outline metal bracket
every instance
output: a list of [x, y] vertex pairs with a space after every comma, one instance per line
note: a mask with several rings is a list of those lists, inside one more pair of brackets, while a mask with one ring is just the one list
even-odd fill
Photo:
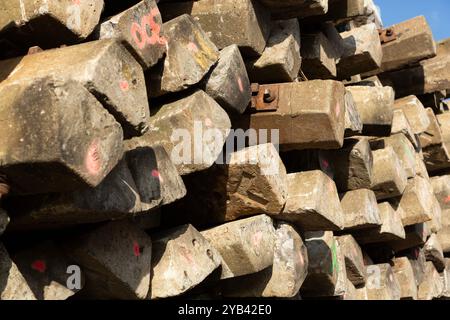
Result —
[[379, 33], [381, 42], [383, 44], [397, 40], [398, 37], [397, 34], [393, 28], [388, 28], [386, 29], [379, 29]]
[[255, 83], [251, 85], [252, 93], [251, 109], [258, 112], [270, 111], [274, 111], [278, 110], [279, 94], [279, 85], [274, 84], [268, 85], [260, 85]]

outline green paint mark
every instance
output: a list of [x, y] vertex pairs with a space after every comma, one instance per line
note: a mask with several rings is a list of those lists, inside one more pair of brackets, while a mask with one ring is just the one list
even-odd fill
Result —
[[338, 274], [339, 270], [339, 263], [337, 258], [337, 254], [336, 241], [334, 241], [331, 249], [332, 253], [332, 268], [331, 272], [333, 273], [335, 270]]

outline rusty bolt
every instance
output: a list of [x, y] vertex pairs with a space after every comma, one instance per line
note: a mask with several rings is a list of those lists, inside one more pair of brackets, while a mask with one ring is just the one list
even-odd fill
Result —
[[265, 89], [263, 98], [265, 103], [270, 103], [274, 101], [276, 97], [274, 96], [270, 90], [271, 89]]

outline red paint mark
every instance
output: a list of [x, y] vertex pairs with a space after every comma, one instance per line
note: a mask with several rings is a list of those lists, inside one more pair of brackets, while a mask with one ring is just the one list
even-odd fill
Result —
[[32, 269], [37, 271], [41, 273], [44, 273], [46, 270], [46, 265], [45, 261], [41, 260], [35, 260], [31, 265], [31, 267]]
[[322, 160], [322, 163], [323, 167], [325, 170], [329, 168], [330, 166], [328, 161], [326, 160]]
[[199, 50], [196, 44], [192, 42], [189, 42], [187, 46], [188, 50], [190, 50], [192, 52], [197, 53]]
[[140, 247], [138, 243], [135, 241], [134, 240], [133, 247], [133, 252], [136, 257], [140, 257], [141, 253]]
[[160, 174], [158, 170], [157, 169], [153, 169], [152, 172], [152, 176], [156, 178], [160, 178]]
[[99, 151], [99, 145], [97, 141], [93, 141], [89, 147], [86, 155], [84, 164], [89, 174], [93, 175], [97, 175], [100, 173], [101, 169], [101, 159]]
[[[159, 8], [153, 8], [148, 15], [142, 17], [140, 23], [134, 22], [131, 27], [131, 36], [133, 40], [139, 49], [144, 49], [148, 45], [156, 45], [154, 44], [166, 45], [168, 40], [160, 35], [161, 31], [161, 25], [156, 22], [155, 18], [160, 16]], [[149, 28], [151, 35], [150, 37], [148, 33]]]
[[445, 204], [448, 204], [450, 201], [450, 195], [448, 196], [443, 200]]
[[240, 92], [243, 93], [244, 91], [243, 83], [241, 77], [238, 77], [238, 84]]
[[152, 173], [152, 177], [157, 178], [158, 178], [161, 183], [165, 182], [164, 181], [164, 180], [160, 173], [157, 169], [153, 169], [151, 175]]
[[128, 82], [124, 80], [125, 81], [121, 81], [120, 83], [120, 87], [122, 91], [128, 91], [129, 89], [129, 84]]
[[80, 5], [81, 4], [81, 0], [73, 0], [73, 3], [76, 5]]
[[182, 246], [180, 247], [182, 256], [183, 256], [188, 263], [192, 265], [194, 262], [193, 256], [192, 255], [189, 249], [184, 246]]

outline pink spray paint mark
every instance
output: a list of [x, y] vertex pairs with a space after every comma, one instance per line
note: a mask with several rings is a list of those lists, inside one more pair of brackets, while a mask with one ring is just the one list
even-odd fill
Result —
[[324, 159], [323, 161], [322, 159], [322, 163], [323, 167], [325, 170], [329, 168], [330, 166], [329, 162], [328, 161]]
[[160, 182], [162, 183], [164, 180], [161, 175], [159, 171], [157, 169], [153, 169], [151, 175], [152, 173], [152, 177], [159, 179]]
[[81, 0], [73, 0], [73, 3], [76, 5], [80, 5], [81, 4]]
[[243, 93], [244, 91], [243, 83], [241, 77], [238, 77], [238, 80], [237, 80], [240, 92]]
[[213, 123], [211, 119], [210, 118], [206, 118], [205, 121], [205, 125], [208, 127], [212, 127]]
[[161, 27], [162, 26], [157, 23], [156, 24], [155, 18], [160, 15], [159, 9], [156, 7], [151, 10], [150, 14], [147, 18], [149, 21], [150, 28], [152, 32], [152, 36], [149, 39], [149, 43], [152, 44], [156, 44], [165, 45], [167, 44], [167, 40], [163, 37], [162, 38], [160, 34], [161, 32]]
[[[156, 45], [154, 44], [166, 45], [168, 40], [160, 35], [161, 31], [161, 25], [156, 22], [155, 18], [161, 15], [158, 8], [153, 8], [148, 15], [142, 17], [140, 23], [134, 22], [131, 27], [130, 33], [133, 40], [139, 49], [142, 50], [148, 45]], [[150, 36], [148, 35], [147, 26], [151, 32]]]
[[299, 263], [300, 265], [304, 265], [304, 258], [301, 250], [299, 250], [298, 253], [299, 259]]
[[335, 113], [336, 111], [336, 117], [340, 117], [339, 116], [341, 112], [341, 107], [339, 101], [336, 105]]
[[253, 234], [252, 238], [252, 242], [254, 246], [259, 246], [261, 242], [263, 235], [261, 231], [259, 231], [254, 234]]
[[45, 261], [41, 260], [35, 260], [31, 265], [31, 267], [32, 269], [37, 271], [41, 273], [44, 273], [46, 270], [46, 265]]
[[194, 53], [197, 53], [199, 50], [196, 44], [192, 42], [189, 42], [187, 46], [188, 50]]
[[193, 256], [192, 255], [189, 249], [184, 246], [182, 246], [180, 247], [182, 256], [183, 256], [188, 263], [192, 265], [194, 262]]
[[121, 90], [125, 92], [129, 90], [129, 85], [128, 81], [124, 81], [126, 80], [122, 81], [121, 81], [119, 85], [120, 85]]
[[135, 257], [140, 257], [141, 253], [140, 247], [138, 243], [139, 242], [134, 241], [133, 246], [133, 253]]
[[450, 195], [448, 196], [444, 199], [444, 203], [447, 204], [450, 202]]
[[97, 141], [93, 141], [89, 147], [85, 157], [85, 166], [89, 174], [93, 175], [97, 175], [100, 173], [101, 169], [101, 160], [99, 150], [99, 146]]

